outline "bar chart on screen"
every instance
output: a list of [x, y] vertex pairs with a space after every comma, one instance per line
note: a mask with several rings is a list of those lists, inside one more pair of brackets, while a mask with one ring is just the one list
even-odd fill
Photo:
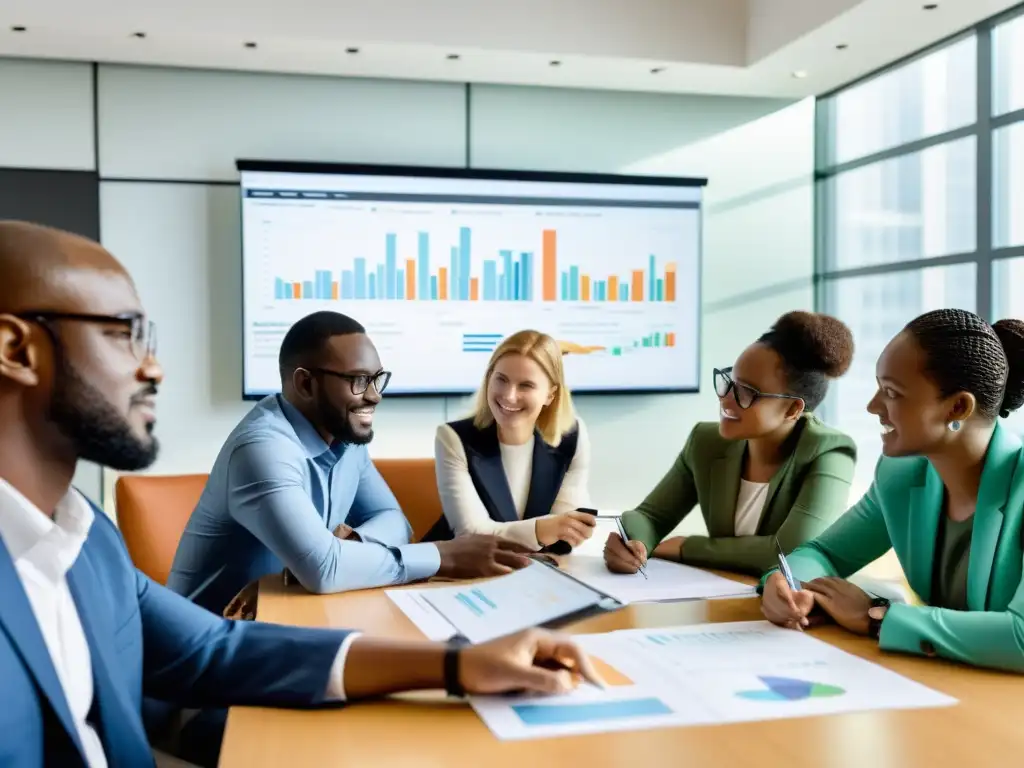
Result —
[[[244, 198], [246, 250], [252, 253], [245, 267], [247, 362], [252, 378], [274, 383], [279, 378], [273, 354], [280, 341], [280, 327], [318, 310], [342, 311], [362, 322], [381, 350], [404, 364], [391, 381], [390, 392], [471, 392], [478, 387], [483, 355], [491, 353], [505, 336], [530, 327], [555, 337], [574, 370], [572, 384], [576, 390], [660, 389], [696, 387], [699, 304], [699, 192], [676, 202], [636, 202], [533, 196], [455, 200], [413, 196], [401, 201], [312, 197], [297, 202], [264, 191]], [[428, 362], [443, 356], [444, 366]]]

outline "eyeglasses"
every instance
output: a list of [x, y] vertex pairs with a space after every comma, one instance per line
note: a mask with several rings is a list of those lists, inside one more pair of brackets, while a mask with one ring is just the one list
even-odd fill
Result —
[[146, 320], [144, 316], [138, 313], [128, 313], [121, 315], [100, 315], [43, 311], [20, 312], [16, 316], [22, 319], [37, 322], [47, 327], [50, 321], [59, 320], [74, 321], [98, 324], [115, 324], [125, 327], [129, 332], [131, 350], [136, 359], [140, 362], [156, 356], [156, 327], [154, 322]]
[[392, 373], [388, 371], [381, 371], [375, 374], [353, 374], [343, 373], [323, 368], [313, 368], [313, 372], [329, 375], [346, 380], [350, 383], [352, 395], [363, 395], [368, 389], [372, 385], [377, 394], [383, 394], [390, 380]]
[[731, 377], [732, 367], [724, 369], [714, 369], [714, 385], [717, 396], [723, 399], [728, 396], [730, 390], [734, 392], [737, 405], [742, 409], [749, 409], [759, 398], [786, 399], [799, 400], [803, 399], [792, 395], [763, 393], [756, 389], [747, 385], [735, 382]]

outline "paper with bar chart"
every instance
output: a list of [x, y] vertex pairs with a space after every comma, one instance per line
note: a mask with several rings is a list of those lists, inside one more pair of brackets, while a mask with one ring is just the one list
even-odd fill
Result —
[[584, 684], [567, 696], [472, 697], [472, 706], [496, 736], [503, 739], [527, 739], [647, 728], [719, 724], [887, 709], [907, 709], [954, 705], [956, 700], [803, 633], [783, 629], [765, 622], [740, 622], [629, 630], [576, 637], [608, 683], [604, 690]]
[[[542, 625], [598, 605], [618, 606], [604, 595], [562, 574], [556, 569], [540, 563], [534, 563], [521, 570], [486, 581], [449, 587], [387, 590], [386, 594], [430, 639], [444, 639], [458, 633], [472, 642], [483, 642], [531, 627]], [[445, 634], [445, 625], [452, 629]]]
[[574, 390], [696, 389], [699, 306], [700, 187], [455, 179], [391, 178], [242, 172], [246, 395], [259, 395], [279, 390], [276, 356], [284, 333], [295, 320], [326, 308], [352, 315], [367, 327], [385, 366], [394, 372], [391, 392], [471, 392], [478, 386], [487, 357], [504, 337], [522, 328], [536, 328], [554, 336], [568, 355], [567, 372]]

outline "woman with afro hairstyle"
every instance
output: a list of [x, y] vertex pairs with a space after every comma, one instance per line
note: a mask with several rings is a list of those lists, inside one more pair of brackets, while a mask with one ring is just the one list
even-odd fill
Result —
[[[979, 666], [1024, 672], [1024, 582], [1022, 578], [1022, 524], [1024, 520], [1024, 447], [1017, 436], [997, 422], [1024, 404], [1024, 322], [1004, 319], [991, 326], [975, 314], [961, 310], [946, 309], [927, 313], [913, 321], [887, 345], [876, 365], [878, 389], [867, 410], [879, 418], [883, 450], [872, 485], [862, 500], [820, 537], [795, 551], [788, 560], [800, 589], [791, 592], [780, 574], [771, 573], [764, 584], [762, 608], [767, 618], [779, 625], [801, 628], [826, 615], [850, 631], [875, 638], [883, 650], [938, 656]], [[895, 604], [870, 596], [844, 579], [888, 551], [893, 547], [910, 585], [926, 606]]]
[[[621, 517], [629, 543], [612, 533], [605, 546], [605, 561], [610, 571], [634, 574], [649, 555], [692, 565], [759, 575], [777, 561], [777, 545], [788, 552], [823, 532], [846, 508], [857, 455], [852, 438], [823, 424], [812, 413], [826, 396], [829, 379], [843, 375], [852, 361], [853, 339], [847, 326], [829, 315], [793, 311], [781, 317], [760, 339], [746, 348], [731, 367], [714, 371], [714, 383], [720, 406], [719, 421], [696, 424], [673, 466], [639, 506]], [[665, 538], [698, 504], [705, 519], [708, 535]]]

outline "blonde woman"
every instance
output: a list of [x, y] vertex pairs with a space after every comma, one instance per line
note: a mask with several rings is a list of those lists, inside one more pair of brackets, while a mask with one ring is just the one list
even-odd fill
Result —
[[595, 523], [593, 514], [579, 510], [590, 506], [587, 488], [590, 445], [585, 427], [575, 414], [569, 390], [565, 383], [561, 348], [552, 336], [528, 329], [506, 338], [491, 355], [472, 417], [439, 426], [435, 440], [435, 468], [444, 517], [426, 537], [431, 541], [471, 533], [488, 533], [507, 538], [537, 551], [560, 542], [576, 547], [592, 535]]

